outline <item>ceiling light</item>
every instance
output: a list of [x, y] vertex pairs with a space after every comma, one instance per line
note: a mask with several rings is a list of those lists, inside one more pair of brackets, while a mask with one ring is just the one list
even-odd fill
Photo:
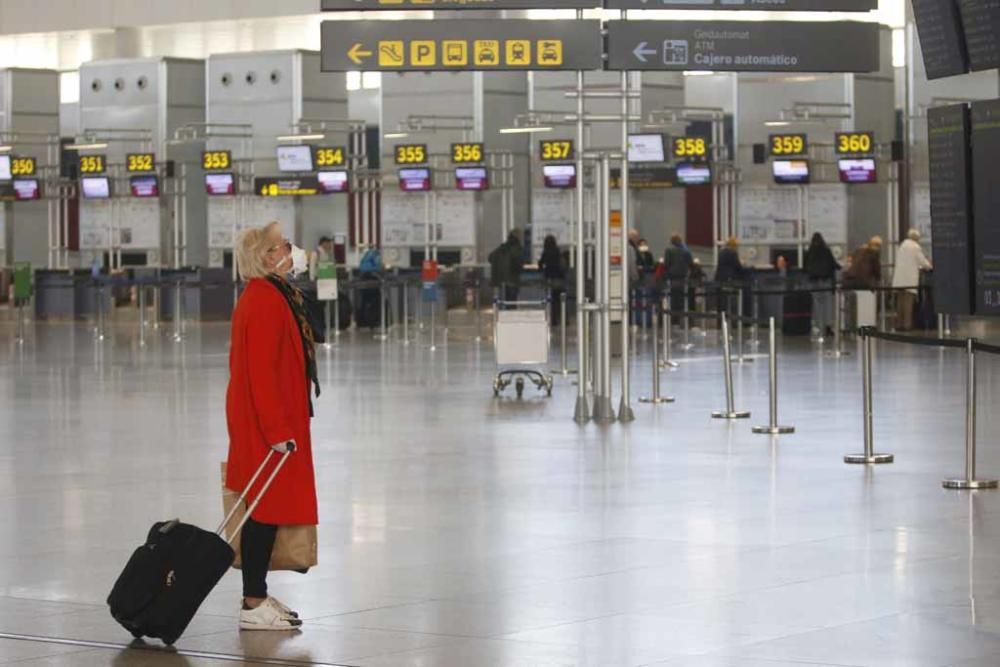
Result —
[[409, 137], [409, 133], [405, 132], [395, 132], [393, 133], [386, 133], [382, 136], [386, 139], [398, 139], [405, 138]]
[[319, 133], [321, 134], [311, 134], [289, 135], [279, 136], [275, 139], [279, 141], [313, 141], [325, 139], [325, 134]]
[[4, 153], [13, 151], [13, 146], [9, 145], [2, 145], [4, 146], [0, 146], [0, 153]]
[[780, 120], [774, 120], [770, 121], [767, 121], [763, 124], [768, 127], [786, 127], [792, 124], [788, 121]]
[[710, 71], [693, 70], [689, 71], [684, 71], [683, 74], [685, 76], [707, 76], [712, 75], [716, 72]]
[[533, 127], [521, 127], [503, 128], [499, 130], [499, 133], [504, 134], [533, 133], [551, 132], [554, 128], [547, 126], [537, 126]]
[[63, 149], [76, 151], [85, 150], [90, 150], [103, 149], [108, 147], [108, 143], [91, 143], [87, 144], [75, 144], [65, 145]]

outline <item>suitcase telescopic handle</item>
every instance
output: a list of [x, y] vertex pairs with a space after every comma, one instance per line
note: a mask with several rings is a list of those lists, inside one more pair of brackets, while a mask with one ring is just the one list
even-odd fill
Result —
[[[289, 441], [286, 445], [286, 452], [282, 455], [276, 466], [264, 483], [260, 491], [252, 503], [247, 509], [235, 531], [227, 542], [231, 544], [252, 514], [282, 467], [287, 462], [288, 458], [295, 450], [295, 442]], [[243, 505], [250, 490], [274, 455], [279, 453], [271, 449], [264, 460], [250, 479], [245, 488], [217, 529], [216, 534], [223, 538], [225, 528], [239, 509]]]

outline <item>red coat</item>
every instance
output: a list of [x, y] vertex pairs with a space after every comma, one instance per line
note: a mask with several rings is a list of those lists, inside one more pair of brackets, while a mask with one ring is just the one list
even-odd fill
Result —
[[[314, 473], [311, 446], [308, 394], [310, 388], [306, 376], [304, 351], [295, 317], [281, 292], [265, 279], [252, 279], [240, 298], [234, 313], [231, 332], [230, 377], [226, 401], [226, 414], [230, 440], [226, 480], [229, 489], [242, 491], [272, 445], [295, 439], [297, 447], [252, 515], [260, 523], [280, 525], [318, 523]], [[257, 490], [268, 477], [273, 464], [255, 482], [248, 501], [256, 497]]]

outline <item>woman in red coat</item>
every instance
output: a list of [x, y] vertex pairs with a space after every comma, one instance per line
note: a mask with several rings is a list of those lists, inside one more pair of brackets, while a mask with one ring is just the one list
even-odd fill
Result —
[[[294, 450], [242, 530], [241, 547], [244, 599], [240, 615], [241, 630], [291, 630], [302, 626], [297, 614], [267, 594], [266, 577], [278, 525], [316, 525], [318, 521], [310, 432], [312, 407], [310, 391], [314, 385], [318, 393], [312, 331], [308, 323], [301, 293], [284, 279], [292, 267], [291, 244], [283, 238], [279, 224], [273, 223], [263, 228], [247, 230], [239, 240], [236, 260], [241, 277], [248, 283], [235, 309], [231, 330], [230, 379], [225, 403], [230, 440], [226, 482], [231, 490], [242, 491], [271, 449], [284, 453], [288, 443], [294, 443]], [[267, 469], [258, 479], [247, 498], [254, 498], [271, 471]], [[280, 457], [272, 457], [271, 470]]]

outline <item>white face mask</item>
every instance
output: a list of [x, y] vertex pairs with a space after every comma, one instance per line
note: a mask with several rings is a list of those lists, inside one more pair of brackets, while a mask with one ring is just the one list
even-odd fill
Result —
[[293, 245], [290, 254], [281, 260], [275, 268], [276, 272], [280, 272], [287, 269], [288, 275], [292, 277], [302, 274], [308, 271], [308, 257], [306, 252], [300, 247]]

